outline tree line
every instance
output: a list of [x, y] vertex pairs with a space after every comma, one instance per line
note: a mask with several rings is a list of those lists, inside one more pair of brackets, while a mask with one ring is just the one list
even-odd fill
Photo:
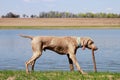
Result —
[[5, 15], [0, 16], [3, 18], [20, 18], [20, 15], [12, 13], [13, 12], [10, 12]]
[[76, 13], [78, 14], [67, 12], [61, 12], [55, 11], [51, 11], [49, 12], [41, 12], [37, 15], [32, 14], [29, 16], [25, 14], [24, 14], [20, 17], [20, 15], [19, 14], [15, 14], [11, 12], [10, 12], [5, 15], [0, 16], [3, 18], [21, 18], [21, 17], [24, 18], [120, 18], [120, 14], [110, 13], [94, 13], [90, 12], [84, 13]]

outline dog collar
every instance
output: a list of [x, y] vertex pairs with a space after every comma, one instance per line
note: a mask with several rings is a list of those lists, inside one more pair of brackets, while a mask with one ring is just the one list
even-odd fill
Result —
[[77, 37], [78, 48], [79, 47], [81, 47], [80, 37]]

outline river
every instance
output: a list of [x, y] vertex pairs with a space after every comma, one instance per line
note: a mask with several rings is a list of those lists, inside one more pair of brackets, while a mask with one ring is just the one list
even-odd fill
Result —
[[[18, 34], [23, 34], [37, 36], [44, 36], [42, 35], [49, 36], [80, 36], [80, 37], [84, 36], [88, 36], [92, 38], [97, 46], [99, 47], [98, 51], [95, 51], [95, 54], [97, 66], [97, 70], [100, 71], [119, 72], [120, 72], [120, 30], [105, 29], [101, 30], [93, 29], [85, 29], [79, 30], [80, 29], [76, 30], [0, 30], [0, 70], [25, 70], [25, 66], [24, 64], [32, 55], [31, 44], [29, 39], [26, 39], [18, 36]], [[69, 66], [67, 57], [63, 55], [56, 54], [55, 52], [47, 50], [48, 51], [43, 52], [43, 54], [37, 61], [35, 66], [35, 70], [39, 71], [43, 71], [52, 70], [52, 71], [57, 70], [67, 71], [69, 70]], [[87, 49], [83, 51], [82, 49], [78, 49], [77, 52], [76, 57], [77, 55], [77, 59], [80, 65], [84, 71], [93, 71], [93, 67], [91, 51]]]

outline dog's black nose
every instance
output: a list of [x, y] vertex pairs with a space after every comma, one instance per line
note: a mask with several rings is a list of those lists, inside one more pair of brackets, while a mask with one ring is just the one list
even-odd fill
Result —
[[94, 49], [95, 51], [99, 49], [97, 48], [96, 46]]

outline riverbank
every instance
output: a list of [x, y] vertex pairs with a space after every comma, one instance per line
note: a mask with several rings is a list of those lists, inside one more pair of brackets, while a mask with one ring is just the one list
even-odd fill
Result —
[[118, 26], [113, 26], [109, 25], [111, 26], [0, 26], [0, 29], [50, 29], [48, 30], [52, 29], [50, 30], [55, 29], [120, 29], [120, 26], [116, 25]]
[[116, 73], [104, 72], [98, 72], [96, 73], [92, 72], [88, 72], [88, 75], [83, 75], [77, 72], [73, 72], [61, 71], [43, 71], [45, 72], [41, 71], [43, 72], [37, 71], [33, 72], [30, 74], [26, 74], [25, 71], [16, 71], [6, 70], [2, 70], [4, 71], [0, 71], [0, 80], [119, 80], [120, 78], [120, 73]]
[[97, 29], [107, 29], [109, 28], [116, 29], [120, 28], [120, 18], [0, 18], [0, 29], [92, 29], [90, 28], [94, 29], [92, 28]]

